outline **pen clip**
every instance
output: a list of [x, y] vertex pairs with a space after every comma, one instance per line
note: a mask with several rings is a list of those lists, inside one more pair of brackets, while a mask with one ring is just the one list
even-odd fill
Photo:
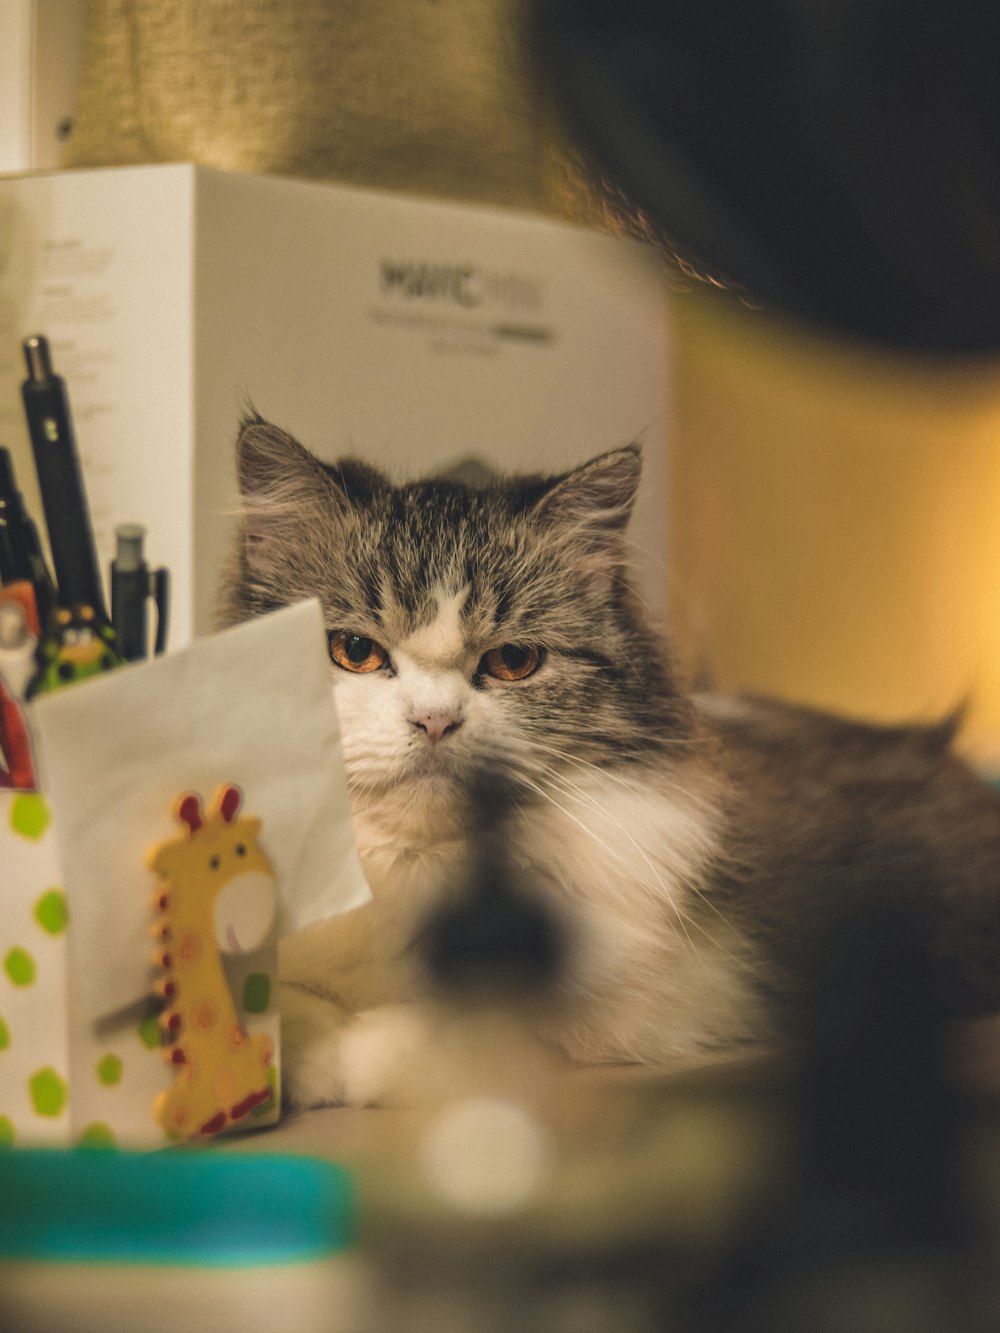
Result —
[[155, 655], [161, 655], [165, 651], [169, 625], [169, 572], [164, 566], [149, 572], [149, 595], [156, 607], [157, 621], [153, 650]]

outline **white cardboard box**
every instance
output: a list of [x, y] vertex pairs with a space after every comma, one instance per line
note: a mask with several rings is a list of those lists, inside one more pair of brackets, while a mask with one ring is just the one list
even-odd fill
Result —
[[38, 517], [41, 512], [20, 401], [22, 337], [45, 333], [69, 390], [102, 564], [111, 559], [113, 527], [127, 521], [146, 525], [149, 563], [169, 566], [173, 576], [172, 643], [178, 647], [211, 626], [214, 591], [235, 508], [232, 444], [246, 400], [328, 460], [353, 452], [403, 479], [473, 456], [498, 466], [555, 471], [638, 437], [645, 444], [645, 479], [634, 525], [645, 595], [655, 609], [664, 603], [667, 371], [665, 290], [656, 257], [642, 246], [536, 217], [312, 183], [171, 165], [0, 177], [0, 440], [12, 448], [22, 490]]

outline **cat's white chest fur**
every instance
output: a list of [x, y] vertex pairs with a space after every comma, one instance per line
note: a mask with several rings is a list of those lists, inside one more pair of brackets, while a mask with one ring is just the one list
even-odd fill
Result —
[[[547, 780], [545, 797], [524, 807], [505, 834], [510, 879], [547, 903], [568, 944], [567, 964], [549, 997], [540, 999], [528, 1016], [532, 1026], [543, 1040], [575, 1061], [655, 1063], [750, 1036], [760, 1023], [738, 942], [722, 922], [693, 909], [692, 895], [714, 850], [711, 811], [683, 791], [665, 792], [647, 772], [626, 778], [614, 773]], [[447, 893], [459, 892], [474, 855], [466, 831], [447, 809], [399, 790], [357, 812], [357, 844], [375, 896], [372, 904], [289, 941], [282, 956], [284, 978], [336, 1002], [321, 1010], [291, 992], [291, 1064], [297, 1071], [313, 1069], [322, 1086], [296, 1092], [302, 1100], [379, 1100], [388, 1087], [398, 1094], [398, 1067], [411, 1057], [420, 1028], [399, 1006], [419, 996], [427, 984], [417, 943], [421, 928]], [[299, 1043], [325, 1050], [321, 1060], [310, 1059]]]
[[571, 1012], [540, 1017], [540, 1030], [573, 1059], [591, 1062], [641, 1061], [650, 1064], [749, 1036], [758, 1022], [757, 1006], [751, 997], [744, 946], [724, 921], [697, 900], [707, 865], [716, 851], [713, 810], [708, 802], [678, 787], [666, 790], [662, 774], [641, 771], [550, 779], [547, 799], [523, 816], [519, 851], [541, 882], [551, 885], [554, 903], [562, 904], [572, 947], [567, 978]]

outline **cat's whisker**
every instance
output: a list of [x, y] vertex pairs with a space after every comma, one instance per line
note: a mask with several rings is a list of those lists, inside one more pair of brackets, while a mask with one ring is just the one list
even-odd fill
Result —
[[[546, 742], [541, 741], [536, 738], [531, 738], [525, 743], [542, 753], [551, 755], [573, 766], [593, 771], [603, 778], [608, 778], [626, 788], [632, 789], [633, 783], [631, 778], [624, 773], [618, 773], [606, 766], [602, 766], [585, 757]], [[688, 748], [688, 742], [679, 739], [675, 742], [667, 742], [681, 749]]]
[[[595, 775], [603, 782], [609, 782], [616, 785], [623, 793], [630, 794], [635, 791], [634, 777], [597, 764], [580, 755], [576, 755], [559, 747], [532, 738], [526, 742], [529, 747], [540, 754], [550, 755], [563, 762], [570, 767]], [[687, 742], [679, 739], [676, 743], [679, 748], [686, 748]]]
[[[634, 776], [624, 773], [618, 773], [607, 767], [603, 767], [581, 756], [531, 737], [525, 744], [540, 753], [551, 755], [565, 762], [570, 766], [593, 772], [603, 781], [609, 781], [617, 784], [626, 792], [634, 792], [636, 786]], [[678, 739], [676, 743], [679, 748], [698, 748], [698, 742]], [[664, 781], [669, 781], [667, 774], [660, 774]]]
[[[563, 791], [588, 806], [602, 819], [611, 821], [619, 832], [632, 846], [645, 862], [663, 895], [671, 904], [680, 920], [681, 912], [665, 879], [658, 870], [648, 853], [631, 831], [608, 810], [600, 806], [589, 792], [564, 774], [547, 767], [542, 775], [552, 783], [561, 782]], [[698, 898], [728, 929], [730, 922], [709, 895], [705, 894], [697, 882], [690, 876], [685, 876], [683, 882], [685, 890]], [[735, 961], [739, 960], [703, 925], [688, 916], [689, 921], [715, 943], [717, 947]], [[612, 775], [585, 760], [580, 763], [599, 773], [603, 778]], [[631, 787], [624, 779], [619, 779], [624, 786]], [[572, 761], [574, 757], [564, 756]]]
[[[691, 949], [701, 962], [701, 958], [687, 928], [688, 923], [696, 927], [709, 938], [713, 938], [705, 927], [692, 919], [685, 916], [665, 880], [655, 866], [645, 850], [622, 824], [611, 815], [611, 820], [639, 853], [646, 864], [659, 891], [658, 897], [672, 912], [679, 928]], [[526, 778], [526, 785], [548, 801], [582, 830], [603, 850], [614, 856], [617, 852], [612, 844], [597, 834], [594, 829], [553, 796], [553, 787], [558, 775], [553, 773], [545, 775], [553, 780], [548, 787]], [[610, 816], [582, 792], [564, 789], [562, 794], [575, 796], [605, 818]]]
[[[563, 788], [565, 794], [587, 804], [605, 819], [610, 818], [619, 832], [644, 862], [655, 885], [660, 890], [659, 899], [671, 911], [697, 962], [705, 972], [709, 974], [709, 965], [691, 935], [689, 927], [702, 936], [737, 967], [746, 972], [750, 971], [745, 960], [728, 948], [710, 928], [691, 913], [683, 910], [664, 875], [659, 871], [648, 853], [626, 827], [588, 798], [587, 794], [573, 784]], [[728, 929], [731, 925], [725, 915], [693, 879], [686, 877], [681, 882], [685, 892], [696, 898]], [[583, 821], [575, 820], [585, 830], [606, 850], [612, 845], [597, 838]], [[573, 819], [572, 813], [546, 793], [554, 805]]]
[[[712, 977], [707, 960], [692, 937], [690, 927], [702, 935], [734, 963], [738, 965], [741, 961], [711, 933], [705, 925], [684, 911], [646, 851], [620, 822], [612, 818], [612, 821], [643, 859], [658, 890], [657, 899], [672, 913], [677, 929], [700, 968], [711, 981]], [[596, 834], [593, 829], [552, 795], [552, 786], [545, 788], [532, 782], [533, 789], [574, 822], [604, 850], [613, 853], [615, 849], [612, 844]], [[565, 790], [565, 794], [590, 805], [594, 812], [609, 817], [578, 788]], [[685, 883], [685, 889], [694, 887]]]
[[[598, 804], [584, 789], [562, 777], [558, 780], [562, 785], [556, 789], [586, 805], [603, 818], [612, 822], [616, 829], [634, 849], [645, 864], [663, 900], [667, 902], [680, 920], [687, 920], [707, 934], [707, 930], [689, 916], [685, 916], [680, 907], [666, 877], [658, 868], [648, 852], [626, 826]], [[686, 891], [702, 896], [695, 883], [688, 877], [681, 881]], [[557, 778], [551, 777], [551, 785], [555, 785]], [[610, 843], [604, 843], [605, 847], [610, 847]]]
[[[647, 612], [651, 614], [653, 609], [649, 600], [637, 591], [636, 582], [628, 573], [612, 575], [611, 582], [618, 587], [624, 590]], [[648, 553], [635, 543], [626, 541], [622, 544], [631, 546], [645, 558]]]

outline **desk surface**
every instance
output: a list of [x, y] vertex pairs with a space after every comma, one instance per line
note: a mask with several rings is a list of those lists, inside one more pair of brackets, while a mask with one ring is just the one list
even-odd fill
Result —
[[[226, 1140], [208, 1151], [308, 1154], [341, 1162], [355, 1171], [359, 1201], [359, 1243], [355, 1249], [320, 1262], [233, 1270], [12, 1263], [0, 1275], [3, 1327], [11, 1333], [95, 1333], [111, 1328], [142, 1328], [144, 1333], [274, 1333], [480, 1333], [534, 1333], [535, 1329], [620, 1333], [648, 1333], [667, 1284], [685, 1279], [730, 1240], [756, 1191], [769, 1191], [785, 1172], [789, 1154], [786, 1071], [769, 1055], [689, 1063], [666, 1072], [631, 1069], [565, 1072], [550, 1091], [556, 1149], [551, 1170], [523, 1208], [477, 1215], [454, 1205], [429, 1172], [427, 1147], [443, 1108], [373, 1109], [326, 1108], [288, 1115], [280, 1125]], [[1000, 1179], [1000, 1017], [962, 1025], [952, 1046], [955, 1081], [979, 1107], [972, 1172], [985, 1202], [988, 1252], [1000, 1250], [1000, 1193], [988, 1183]], [[524, 1166], [518, 1152], [500, 1168], [501, 1181]], [[478, 1154], [489, 1162], [497, 1143], [484, 1132]]]

